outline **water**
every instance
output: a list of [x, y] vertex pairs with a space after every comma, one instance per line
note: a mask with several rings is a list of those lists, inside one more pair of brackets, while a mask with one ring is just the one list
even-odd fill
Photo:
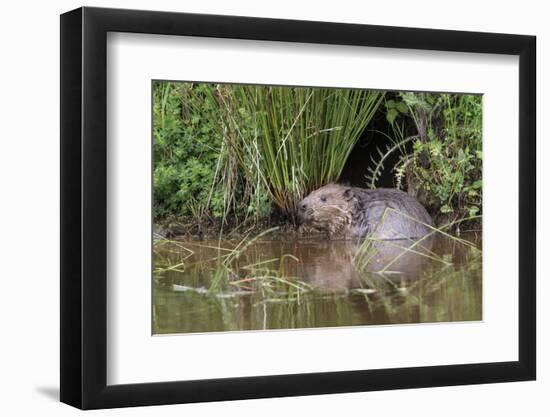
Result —
[[472, 245], [442, 236], [415, 244], [400, 241], [376, 242], [358, 255], [359, 243], [349, 241], [297, 240], [289, 239], [269, 240], [265, 237], [247, 244], [236, 241], [185, 241], [156, 245], [153, 285], [153, 333], [158, 334], [303, 328], [410, 323], [469, 321], [482, 319], [482, 266], [479, 240], [473, 234], [465, 237]]

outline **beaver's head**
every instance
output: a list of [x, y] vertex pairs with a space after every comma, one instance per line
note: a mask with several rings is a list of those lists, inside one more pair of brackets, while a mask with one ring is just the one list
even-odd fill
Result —
[[298, 216], [301, 223], [320, 231], [325, 231], [333, 235], [341, 233], [345, 233], [345, 229], [350, 225], [353, 213], [355, 203], [353, 190], [349, 187], [343, 185], [331, 183], [316, 190], [311, 193], [298, 204]]

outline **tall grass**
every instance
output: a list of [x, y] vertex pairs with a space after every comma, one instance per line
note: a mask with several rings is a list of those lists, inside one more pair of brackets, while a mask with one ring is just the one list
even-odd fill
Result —
[[[228, 151], [227, 157], [235, 161], [238, 168], [255, 188], [264, 190], [275, 205], [292, 219], [295, 215], [297, 203], [312, 190], [339, 178], [348, 156], [383, 99], [383, 93], [363, 90], [318, 88], [301, 88], [237, 85], [215, 85], [207, 98], [217, 104], [220, 110], [218, 124]], [[219, 177], [223, 181], [227, 179], [228, 189], [232, 187], [230, 179], [234, 178], [235, 165], [226, 161], [222, 166], [230, 167], [229, 171], [219, 171]]]

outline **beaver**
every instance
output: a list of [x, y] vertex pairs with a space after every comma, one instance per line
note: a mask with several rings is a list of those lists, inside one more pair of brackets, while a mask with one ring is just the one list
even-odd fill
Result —
[[363, 238], [368, 236], [378, 239], [418, 239], [432, 231], [433, 222], [425, 208], [413, 197], [402, 191], [394, 189], [366, 189], [331, 183], [312, 192], [298, 204], [298, 218], [300, 223], [319, 231], [328, 232], [330, 237], [354, 238]]

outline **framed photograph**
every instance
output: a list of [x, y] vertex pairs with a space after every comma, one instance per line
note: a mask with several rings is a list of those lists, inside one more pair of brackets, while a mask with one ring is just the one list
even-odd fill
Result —
[[85, 409], [534, 380], [536, 375], [535, 37], [518, 35], [84, 7], [61, 15], [61, 401]]

